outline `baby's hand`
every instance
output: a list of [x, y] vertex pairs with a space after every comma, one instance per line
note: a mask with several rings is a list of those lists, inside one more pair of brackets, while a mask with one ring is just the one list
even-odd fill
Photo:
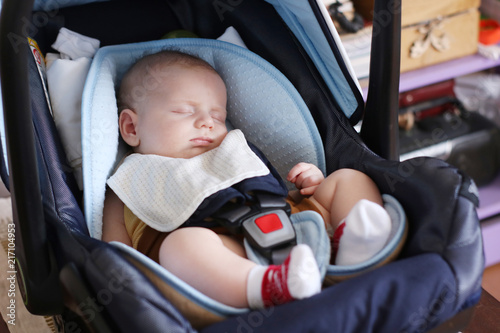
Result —
[[290, 171], [287, 177], [287, 180], [295, 184], [296, 188], [301, 192], [299, 193], [306, 196], [314, 194], [315, 190], [324, 179], [324, 175], [315, 165], [307, 163], [301, 162], [294, 166]]

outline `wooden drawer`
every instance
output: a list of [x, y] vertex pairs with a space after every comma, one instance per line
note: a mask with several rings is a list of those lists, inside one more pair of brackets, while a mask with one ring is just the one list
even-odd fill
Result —
[[[401, 37], [401, 71], [403, 72], [415, 69], [472, 54], [477, 52], [479, 28], [479, 12], [480, 0], [402, 0], [401, 9], [402, 30]], [[366, 20], [373, 20], [373, 0], [353, 0], [356, 9]], [[385, 22], [376, 22], [373, 24], [382, 24]], [[385, 15], [389, 15], [390, 11], [386, 11]]]
[[401, 34], [401, 72], [407, 71], [472, 54], [477, 52], [480, 13], [477, 8], [466, 10], [466, 11], [403, 27]]

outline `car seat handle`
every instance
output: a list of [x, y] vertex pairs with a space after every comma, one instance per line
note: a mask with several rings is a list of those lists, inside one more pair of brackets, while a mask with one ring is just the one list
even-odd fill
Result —
[[384, 158], [392, 160], [399, 160], [399, 138], [398, 121], [400, 65], [401, 23], [401, 0], [376, 0], [374, 4], [374, 23], [372, 35], [372, 45], [370, 61], [370, 74], [368, 92], [361, 130], [361, 136], [363, 140], [373, 152]]

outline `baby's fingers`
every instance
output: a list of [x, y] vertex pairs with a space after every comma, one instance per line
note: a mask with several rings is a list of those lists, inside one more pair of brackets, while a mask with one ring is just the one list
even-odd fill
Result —
[[316, 186], [311, 186], [303, 188], [300, 190], [300, 194], [304, 196], [309, 196], [313, 195], [316, 190], [317, 189], [319, 185], [314, 185]]
[[305, 172], [300, 174], [297, 178], [295, 184], [298, 189], [304, 189], [317, 186], [322, 182], [323, 178], [322, 174], [317, 174], [316, 172], [312, 171], [307, 171]]
[[297, 164], [296, 164], [289, 172], [287, 176], [287, 180], [293, 183], [295, 183], [297, 179], [298, 176], [304, 172], [310, 169], [310, 165], [306, 163], [302, 162]]

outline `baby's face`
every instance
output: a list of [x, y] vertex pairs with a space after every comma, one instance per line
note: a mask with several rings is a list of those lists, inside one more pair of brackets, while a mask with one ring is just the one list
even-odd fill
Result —
[[136, 153], [153, 154], [176, 158], [191, 158], [219, 146], [227, 134], [227, 129], [225, 123], [227, 114], [226, 110], [227, 94], [225, 85], [221, 78], [214, 72], [207, 69], [197, 68], [185, 68], [181, 66], [175, 66], [162, 72], [159, 87], [148, 94], [148, 98], [141, 103], [137, 111], [138, 119], [136, 130], [140, 140], [139, 146], [135, 148]]

